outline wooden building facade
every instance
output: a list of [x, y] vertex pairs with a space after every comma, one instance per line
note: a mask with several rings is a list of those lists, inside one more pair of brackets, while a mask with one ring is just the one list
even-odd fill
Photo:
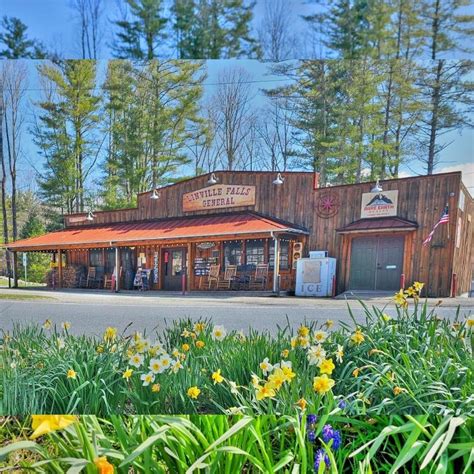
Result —
[[[9, 244], [8, 249], [14, 253], [34, 251], [52, 252], [59, 264], [58, 273], [66, 265], [100, 268], [106, 277], [120, 267], [120, 275], [113, 284], [118, 288], [132, 288], [138, 268], [147, 271], [148, 289], [195, 290], [209, 289], [209, 268], [219, 266], [221, 284], [227, 267], [236, 266], [244, 278], [236, 278], [241, 284], [233, 289], [249, 289], [253, 280], [252, 289], [294, 290], [296, 260], [314, 250], [324, 250], [337, 259], [336, 293], [352, 290], [397, 291], [404, 282], [421, 281], [426, 283], [426, 295], [444, 297], [463, 294], [469, 291], [472, 271], [473, 225], [474, 202], [462, 181], [460, 172], [380, 181], [379, 190], [372, 183], [319, 187], [317, 174], [306, 172], [285, 172], [279, 181], [273, 172], [220, 171], [186, 180], [139, 195], [136, 208], [94, 212], [93, 217], [85, 213], [65, 216], [65, 230]], [[448, 222], [437, 227], [429, 244], [422, 244], [446, 210], [449, 217]], [[255, 274], [256, 266], [267, 269], [263, 281]]]

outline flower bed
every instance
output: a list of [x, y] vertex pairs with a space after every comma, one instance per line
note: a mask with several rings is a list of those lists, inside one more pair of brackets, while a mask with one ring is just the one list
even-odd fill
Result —
[[[355, 327], [344, 326], [334, 331], [332, 321], [300, 326], [294, 335], [290, 327], [280, 329], [275, 336], [250, 330], [248, 334], [237, 332], [231, 333], [207, 320], [192, 323], [188, 320], [176, 322], [161, 334], [124, 336], [118, 334], [116, 328], [108, 328], [102, 337], [71, 336], [69, 322], [54, 328], [48, 320], [43, 326], [16, 327], [11, 334], [4, 334], [0, 353], [2, 369], [0, 413], [14, 414], [45, 413], [78, 414], [87, 413], [103, 416], [113, 414], [201, 414], [214, 413], [254, 415], [282, 414], [293, 415], [296, 410], [310, 411], [320, 416], [343, 406], [348, 415], [433, 414], [473, 415], [473, 319], [457, 317], [454, 322], [438, 319], [435, 311], [418, 301], [418, 288], [413, 287], [406, 293], [397, 294], [398, 317], [391, 319], [381, 309], [365, 307], [366, 322]], [[416, 296], [410, 308], [407, 302], [408, 296]]]

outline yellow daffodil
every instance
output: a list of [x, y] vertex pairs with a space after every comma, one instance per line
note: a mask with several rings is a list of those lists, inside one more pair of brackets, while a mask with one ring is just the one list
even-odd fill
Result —
[[69, 369], [67, 372], [67, 378], [74, 379], [76, 379], [77, 375], [77, 374], [73, 369]]
[[71, 327], [71, 323], [67, 321], [62, 323], [62, 328], [66, 331], [70, 329]]
[[297, 375], [293, 371], [291, 366], [288, 366], [282, 365], [281, 369], [286, 379], [286, 381], [291, 382], [291, 380]]
[[263, 386], [260, 386], [256, 387], [257, 391], [256, 392], [256, 398], [259, 402], [265, 398], [269, 398], [274, 397], [276, 393], [275, 392], [273, 388], [272, 388], [268, 383]]
[[104, 351], [104, 346], [100, 344], [100, 346], [99, 344], [96, 348], [96, 352], [99, 354], [102, 354]]
[[198, 322], [194, 324], [193, 328], [194, 332], [198, 335], [204, 331], [205, 329], [205, 323], [203, 322]]
[[46, 320], [43, 325], [43, 328], [47, 330], [51, 329], [52, 327], [52, 321], [50, 319], [46, 319]]
[[359, 368], [357, 368], [353, 370], [352, 375], [356, 378], [357, 378], [359, 374], [361, 369]]
[[303, 412], [306, 408], [308, 403], [307, 402], [303, 397], [296, 402], [296, 404]]
[[313, 385], [313, 390], [319, 394], [324, 394], [330, 391], [333, 386], [334, 386], [335, 382], [335, 381], [327, 376], [327, 374], [323, 374], [323, 375], [315, 377], [314, 376]]
[[332, 359], [325, 359], [320, 362], [319, 367], [321, 375], [322, 374], [326, 374], [331, 375], [335, 367], [334, 363], [333, 363]]
[[419, 282], [415, 281], [412, 286], [418, 294], [419, 293], [421, 292], [424, 286], [424, 283]]
[[302, 325], [297, 329], [298, 336], [302, 337], [306, 337], [308, 336], [310, 332], [310, 328], [306, 326]]
[[358, 345], [362, 343], [365, 339], [365, 338], [360, 329], [358, 329], [355, 331], [356, 332], [352, 334], [351, 339], [354, 343]]
[[279, 390], [284, 383], [287, 379], [282, 369], [280, 368], [276, 368], [268, 378], [268, 387], [275, 390]]
[[406, 295], [403, 289], [400, 289], [400, 291], [394, 295], [394, 302], [398, 305], [402, 307], [407, 307], [408, 305], [407, 298], [406, 300]]
[[152, 392], [156, 393], [160, 391], [161, 387], [160, 384], [156, 383], [154, 384], [153, 384], [151, 388]]
[[185, 343], [183, 344], [182, 345], [182, 350], [186, 352], [190, 350], [190, 345], [186, 343]]
[[251, 383], [254, 388], [257, 388], [260, 384], [260, 379], [256, 374], [252, 374]]
[[393, 389], [393, 392], [395, 396], [397, 396], [406, 391], [404, 388], [397, 386], [396, 385]]
[[205, 347], [205, 342], [200, 340], [199, 340], [195, 342], [195, 346], [199, 349], [201, 349]]
[[284, 349], [281, 353], [281, 357], [286, 358], [289, 356], [290, 351], [288, 349]]
[[98, 473], [99, 474], [114, 474], [114, 466], [110, 463], [108, 461], [106, 457], [99, 457], [94, 460], [94, 463], [97, 469]]
[[216, 370], [218, 371], [213, 372], [212, 377], [213, 382], [214, 380], [214, 384], [219, 384], [223, 382], [224, 378], [221, 374], [221, 369]]
[[72, 415], [32, 415], [32, 428], [34, 431], [30, 438], [31, 439], [35, 439], [50, 432], [64, 429], [68, 426], [77, 421], [77, 417]]
[[329, 319], [325, 322], [325, 324], [327, 328], [327, 329], [331, 329], [334, 325], [334, 321]]
[[201, 391], [197, 386], [193, 386], [188, 389], [187, 394], [190, 398], [195, 399], [197, 399]]
[[470, 329], [472, 329], [474, 326], [474, 317], [469, 317], [466, 321], [466, 327]]
[[123, 372], [122, 377], [123, 378], [127, 380], [131, 377], [133, 373], [133, 369], [128, 368]]
[[383, 318], [385, 322], [387, 322], [391, 320], [391, 318], [388, 314], [384, 313], [382, 314], [382, 318]]
[[115, 340], [117, 333], [117, 329], [113, 327], [107, 327], [104, 333], [103, 339], [107, 342], [110, 342]]

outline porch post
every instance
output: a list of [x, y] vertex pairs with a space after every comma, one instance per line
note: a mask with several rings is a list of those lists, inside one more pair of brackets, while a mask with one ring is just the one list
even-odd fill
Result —
[[274, 262], [273, 285], [273, 293], [278, 294], [279, 294], [279, 275], [280, 253], [280, 243], [278, 237], [274, 236], [273, 235], [274, 243]]
[[13, 286], [14, 288], [18, 288], [18, 256], [17, 251], [13, 251], [13, 279], [14, 283]]
[[63, 277], [62, 258], [62, 251], [58, 249], [58, 288], [62, 288], [63, 284]]
[[119, 248], [117, 245], [115, 248], [115, 273], [116, 271], [115, 280], [115, 292], [119, 292], [120, 288], [120, 253]]

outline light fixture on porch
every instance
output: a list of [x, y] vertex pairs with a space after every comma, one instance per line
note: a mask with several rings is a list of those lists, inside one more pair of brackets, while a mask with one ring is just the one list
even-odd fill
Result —
[[91, 210], [89, 210], [87, 215], [86, 220], [91, 221], [93, 221], [95, 217], [95, 216]]
[[214, 185], [215, 184], [218, 182], [218, 178], [216, 177], [215, 173], [212, 173], [208, 181], [208, 184]]
[[284, 183], [284, 179], [281, 174], [282, 173], [278, 173], [276, 178], [273, 182], [273, 184], [278, 185], [282, 185]]
[[154, 188], [152, 193], [150, 197], [150, 199], [155, 200], [161, 199], [160, 198], [160, 193], [156, 190], [158, 189]]
[[379, 179], [377, 179], [376, 182], [375, 186], [371, 189], [371, 192], [374, 193], [382, 192], [383, 190], [379, 183]]

